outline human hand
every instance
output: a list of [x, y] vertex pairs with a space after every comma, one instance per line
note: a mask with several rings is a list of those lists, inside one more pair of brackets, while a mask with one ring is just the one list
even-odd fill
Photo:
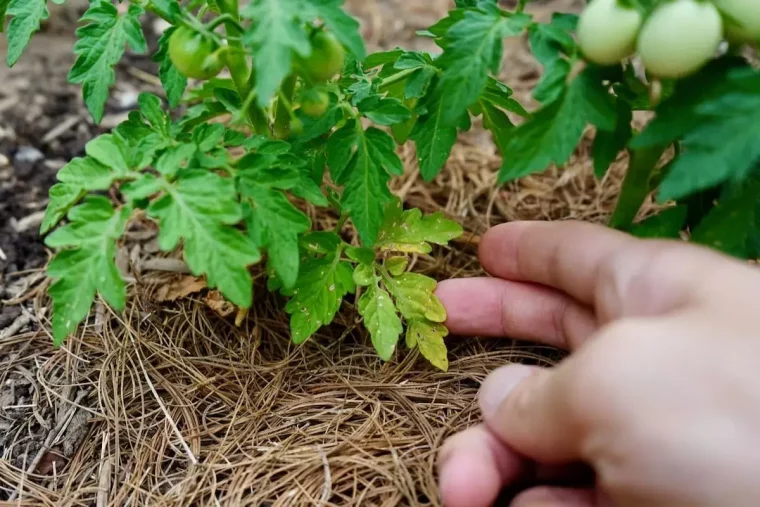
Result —
[[599, 226], [573, 222], [537, 223], [516, 222], [497, 226], [485, 235], [480, 246], [480, 262], [493, 277], [442, 281], [437, 292], [449, 312], [448, 327], [455, 334], [514, 337], [569, 349], [573, 354], [551, 370], [514, 364], [494, 371], [483, 384], [478, 396], [485, 423], [450, 437], [439, 455], [440, 486], [446, 507], [484, 507], [493, 504], [502, 488], [543, 470], [569, 470], [582, 463], [595, 471], [595, 489], [537, 486], [524, 491], [513, 500], [512, 507], [613, 506], [760, 506], [760, 273], [756, 268], [702, 248], [678, 242], [642, 240]]

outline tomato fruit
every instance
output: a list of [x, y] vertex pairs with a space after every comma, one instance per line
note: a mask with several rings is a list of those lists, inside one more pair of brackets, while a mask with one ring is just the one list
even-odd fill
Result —
[[756, 0], [713, 0], [714, 5], [729, 18], [725, 22], [725, 28], [728, 38], [733, 41], [740, 42], [747, 42], [760, 41], [760, 3]]
[[301, 100], [301, 109], [305, 115], [311, 118], [319, 118], [325, 114], [329, 106], [330, 100], [328, 94], [325, 92], [320, 90], [310, 89], [305, 92]]
[[636, 44], [636, 38], [642, 23], [642, 15], [635, 9], [621, 6], [617, 0], [592, 0], [583, 11], [580, 17], [577, 30], [579, 45], [584, 56], [590, 61], [600, 65], [612, 65], [619, 62], [634, 52]]
[[687, 76], [696, 71], [714, 57], [722, 40], [723, 25], [721, 16], [712, 3], [693, 0], [675, 0], [674, 2], [661, 4], [645, 22], [639, 35], [637, 49], [647, 71], [653, 75], [662, 78], [675, 79]]
[[298, 67], [303, 77], [308, 81], [314, 83], [321, 83], [331, 79], [342, 70], [345, 60], [345, 50], [335, 36], [328, 32], [321, 30], [314, 34], [311, 40], [312, 44], [312, 51], [310, 56], [305, 59], [297, 55], [296, 62]]
[[221, 54], [221, 47], [213, 40], [187, 27], [181, 26], [171, 36], [169, 43], [169, 55], [172, 62], [179, 71], [188, 78], [203, 80], [211, 78], [219, 74], [225, 64]]

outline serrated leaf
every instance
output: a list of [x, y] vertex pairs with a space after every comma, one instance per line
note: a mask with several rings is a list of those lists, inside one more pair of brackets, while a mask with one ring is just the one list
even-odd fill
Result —
[[151, 59], [155, 62], [159, 63], [159, 77], [166, 94], [169, 105], [174, 108], [178, 106], [187, 86], [187, 79], [173, 64], [168, 54], [169, 40], [177, 27], [169, 27], [162, 35], [158, 42], [158, 50]]
[[120, 17], [115, 6], [105, 0], [95, 0], [80, 20], [87, 24], [77, 29], [77, 41], [73, 47], [77, 58], [68, 76], [69, 82], [82, 84], [84, 101], [95, 122], [99, 123], [103, 116], [105, 103], [108, 97], [109, 88], [115, 81], [115, 73], [113, 67], [119, 62], [127, 45], [137, 53], [143, 53], [148, 49], [141, 27], [139, 17], [144, 11], [139, 5], [131, 4], [126, 14]]
[[151, 0], [151, 6], [159, 12], [161, 16], [171, 21], [176, 21], [181, 17], [182, 11], [177, 0]]
[[69, 212], [70, 223], [56, 230], [46, 238], [46, 243], [50, 248], [63, 249], [54, 258], [48, 267], [48, 275], [54, 280], [48, 291], [53, 301], [53, 332], [55, 344], [59, 346], [87, 315], [98, 291], [115, 310], [123, 310], [125, 303], [125, 285], [115, 264], [116, 241], [124, 231], [131, 209], [126, 206], [116, 211], [106, 197], [93, 196]]
[[103, 164], [91, 157], [79, 158], [73, 159], [57, 172], [57, 177], [60, 182], [72, 186], [87, 190], [105, 190], [111, 187], [114, 181], [122, 174]]
[[[6, 0], [7, 14], [13, 17], [8, 27], [7, 64], [12, 67], [17, 62], [34, 33], [40, 29], [41, 25], [41, 21], [49, 18], [49, 12], [46, 4], [46, 0], [11, 0], [9, 5]], [[4, 22], [4, 11], [0, 17]]]
[[386, 97], [382, 97], [375, 95], [362, 100], [357, 106], [359, 111], [367, 118], [378, 125], [389, 126], [397, 124], [408, 120], [412, 115], [411, 111], [399, 100], [395, 98]]
[[405, 54], [404, 50], [400, 48], [396, 48], [389, 51], [381, 51], [373, 53], [367, 56], [362, 63], [363, 67], [366, 69], [372, 69], [376, 67], [384, 66], [388, 64], [396, 62], [401, 56]]
[[732, 186], [719, 200], [717, 205], [700, 223], [693, 232], [691, 238], [693, 242], [711, 247], [728, 254], [744, 259], [756, 258], [758, 254], [755, 242], [760, 231], [760, 176], [754, 174], [749, 178], [741, 183]]
[[345, 180], [346, 173], [345, 171], [361, 138], [361, 132], [357, 127], [356, 122], [352, 120], [346, 123], [344, 126], [332, 133], [327, 143], [327, 164], [330, 170], [330, 174], [333, 180], [338, 184], [342, 184]]
[[369, 330], [372, 342], [381, 360], [387, 361], [391, 358], [403, 329], [402, 324], [393, 302], [387, 292], [373, 284], [361, 297], [358, 303], [358, 311], [363, 318], [365, 327]]
[[249, 211], [246, 221], [248, 225], [249, 233], [260, 249], [267, 249], [270, 264], [285, 288], [292, 288], [297, 281], [300, 261], [299, 246], [299, 235], [311, 228], [311, 220], [290, 202], [282, 191], [259, 186], [243, 184], [240, 189], [249, 207]]
[[256, 99], [259, 106], [266, 107], [279, 88], [282, 82], [291, 71], [292, 57], [294, 52], [304, 57], [311, 55], [311, 46], [305, 26], [299, 18], [308, 4], [300, 0], [252, 0], [241, 12], [241, 16], [253, 20], [253, 26], [245, 38], [253, 47], [253, 58], [256, 68]]
[[322, 19], [326, 27], [333, 32], [338, 39], [349, 51], [355, 58], [361, 61], [366, 57], [366, 49], [360, 31], [360, 25], [358, 21], [346, 13], [342, 7], [344, 0], [311, 0], [304, 5], [308, 17], [318, 17]]
[[426, 181], [432, 181], [439, 172], [446, 162], [457, 139], [457, 126], [451, 126], [444, 122], [444, 114], [449, 104], [436, 88], [423, 99], [422, 105], [427, 111], [426, 115], [421, 116], [410, 134], [410, 138], [415, 142], [421, 177]]
[[485, 87], [489, 72], [498, 73], [503, 53], [503, 38], [520, 34], [531, 18], [518, 15], [510, 17], [503, 17], [499, 11], [490, 9], [485, 11], [473, 10], [466, 11], [462, 20], [453, 25], [446, 33], [446, 44], [444, 53], [437, 61], [437, 65], [444, 70], [439, 84], [440, 90], [439, 94], [446, 97], [447, 105], [443, 112], [442, 121], [448, 125], [456, 125], [469, 106], [476, 102]]
[[402, 164], [394, 150], [395, 146], [392, 138], [386, 133], [374, 128], [370, 128], [360, 134], [356, 152], [346, 169], [345, 186], [341, 203], [345, 211], [348, 212], [365, 246], [372, 246], [377, 236], [383, 217], [385, 206], [392, 198], [388, 185], [390, 174], [400, 174], [404, 171]]
[[[355, 289], [352, 266], [348, 263], [340, 260], [338, 253], [334, 250], [326, 256], [319, 258], [310, 258], [301, 265], [298, 280], [294, 289], [286, 293], [293, 296], [286, 306], [286, 311], [291, 315], [290, 324], [293, 343], [298, 344], [303, 343], [316, 332], [319, 328], [332, 322], [340, 307], [344, 296], [348, 293], [353, 293]], [[323, 233], [323, 235], [332, 234], [340, 243], [340, 239], [333, 233]], [[308, 240], [313, 242], [317, 241], [316, 236]]]
[[383, 223], [377, 238], [375, 247], [381, 250], [421, 253], [429, 253], [432, 249], [430, 243], [444, 245], [464, 232], [459, 223], [446, 219], [441, 212], [423, 216], [419, 209], [404, 210], [400, 200], [396, 198], [391, 201], [385, 209]]
[[[727, 181], [740, 181], [746, 176], [760, 157], [760, 132], [756, 127], [760, 122], [760, 71], [749, 68], [722, 69], [716, 64], [710, 68], [717, 74], [705, 77], [705, 81], [700, 83], [691, 80], [678, 87], [671, 100], [658, 111], [658, 115], [644, 131], [632, 141], [631, 146], [639, 147], [681, 139], [682, 153], [673, 163], [660, 186], [658, 198], [661, 202], [682, 197]], [[690, 83], [699, 89], [692, 90], [682, 87]]]
[[77, 202], [86, 194], [86, 190], [77, 185], [62, 183], [57, 183], [50, 188], [49, 193], [49, 200], [40, 230], [40, 234], [45, 234], [60, 221]]
[[408, 325], [406, 337], [406, 343], [409, 348], [417, 347], [422, 355], [434, 366], [445, 372], [448, 371], [449, 364], [447, 354], [447, 350], [444, 339], [448, 334], [448, 329], [442, 324], [426, 321], [415, 320], [410, 322]]
[[563, 165], [568, 161], [579, 142], [587, 125], [592, 123], [602, 130], [613, 130], [616, 125], [617, 114], [613, 98], [597, 77], [593, 69], [587, 69], [578, 76], [564, 93], [554, 102], [542, 108], [515, 130], [511, 139], [505, 150], [507, 155], [499, 175], [499, 182], [504, 182], [522, 177], [538, 171], [543, 171], [552, 164]]
[[164, 251], [172, 251], [183, 239], [185, 259], [194, 276], [205, 274], [210, 288], [217, 288], [234, 304], [246, 308], [252, 304], [252, 280], [247, 268], [259, 261], [261, 256], [254, 242], [231, 225], [238, 223], [242, 217], [233, 180], [201, 170], [184, 170], [174, 184], [165, 188], [166, 194], [152, 202], [147, 213], [160, 221], [159, 246]]
[[408, 272], [396, 277], [386, 276], [384, 279], [386, 286], [393, 296], [400, 312], [407, 321], [420, 320], [442, 323], [446, 320], [446, 311], [443, 305], [434, 293], [438, 283], [433, 279], [421, 274]]

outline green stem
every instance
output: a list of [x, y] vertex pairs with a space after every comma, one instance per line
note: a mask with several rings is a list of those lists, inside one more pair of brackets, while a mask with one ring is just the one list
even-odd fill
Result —
[[[219, 3], [223, 16], [227, 16], [225, 26], [230, 47], [234, 50], [228, 53], [227, 64], [241, 100], [245, 101], [252, 89], [253, 77], [253, 71], [249, 69], [244, 53], [244, 49], [241, 43], [243, 32], [239, 23], [240, 18], [238, 5], [238, 1], [224, 1]], [[245, 113], [255, 133], [270, 136], [269, 123], [265, 112], [252, 101]]]
[[631, 227], [643, 203], [653, 188], [651, 180], [660, 159], [668, 146], [657, 146], [635, 150], [630, 150], [630, 157], [628, 169], [624, 179], [616, 207], [611, 217], [608, 225], [613, 228], [625, 230]]
[[349, 217], [347, 213], [342, 213], [336, 225], [334, 230], [339, 233], [342, 229]]
[[379, 91], [382, 91], [393, 85], [405, 79], [412, 74], [418, 70], [418, 68], [414, 68], [412, 69], [406, 69], [397, 73], [387, 77], [382, 80], [379, 85]]
[[281, 139], [287, 138], [290, 132], [290, 126], [293, 113], [292, 108], [292, 100], [296, 89], [297, 79], [296, 75], [291, 75], [286, 78], [281, 87], [277, 104], [274, 123], [274, 130], [275, 136]]

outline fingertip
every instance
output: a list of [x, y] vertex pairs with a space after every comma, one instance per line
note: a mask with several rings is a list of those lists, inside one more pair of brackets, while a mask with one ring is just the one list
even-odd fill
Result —
[[505, 272], [517, 272], [517, 266], [515, 261], [517, 248], [517, 239], [524, 229], [530, 222], [516, 221], [518, 222], [509, 222], [497, 225], [489, 229], [482, 237], [478, 250], [478, 256], [482, 266], [488, 273], [498, 277]]
[[529, 489], [521, 493], [511, 502], [510, 507], [592, 507], [597, 505], [596, 492], [592, 489], [561, 488], [559, 487], [544, 487], [542, 486]]
[[529, 366], [521, 364], [512, 364], [495, 369], [485, 380], [482, 384], [478, 396], [480, 407], [486, 421], [493, 420], [498, 416], [502, 403], [521, 382], [538, 371], [539, 368]]
[[516, 480], [525, 472], [523, 459], [501, 444], [482, 424], [468, 429], [449, 438], [442, 447], [439, 457], [439, 479], [441, 496], [446, 507], [489, 507], [494, 503], [504, 485]]

